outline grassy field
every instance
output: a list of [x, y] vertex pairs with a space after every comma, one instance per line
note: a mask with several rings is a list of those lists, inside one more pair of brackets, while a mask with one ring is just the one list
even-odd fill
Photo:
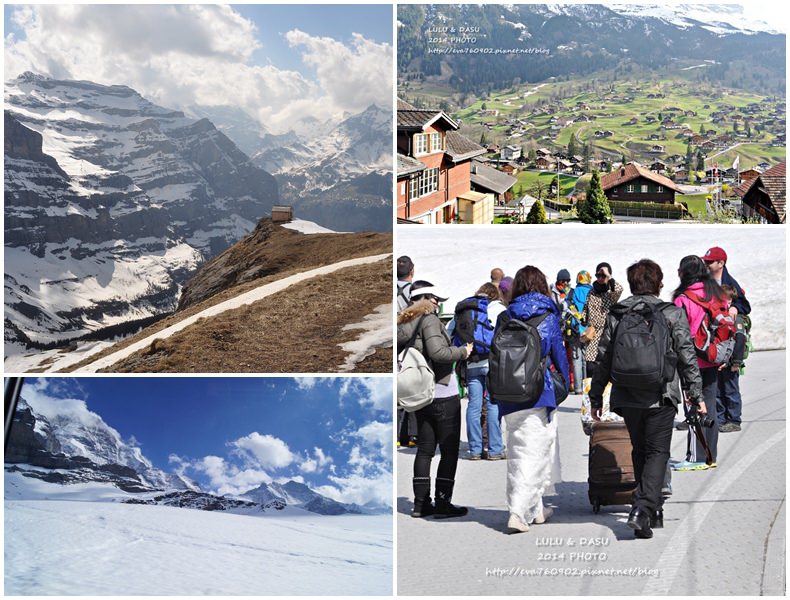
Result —
[[[635, 160], [647, 164], [657, 159], [665, 160], [672, 155], [686, 156], [686, 140], [677, 129], [661, 129], [659, 116], [665, 116], [673, 106], [682, 110], [674, 112], [674, 122], [698, 133], [701, 127], [715, 130], [718, 134], [733, 133], [733, 122], [712, 123], [711, 115], [730, 106], [739, 108], [765, 100], [764, 96], [743, 91], [712, 87], [695, 82], [693, 72], [681, 70], [686, 65], [678, 65], [672, 69], [656, 73], [636, 73], [630, 81], [610, 81], [600, 74], [561, 82], [550, 80], [541, 84], [529, 83], [504, 91], [494, 91], [485, 98], [479, 98], [455, 111], [452, 115], [463, 122], [463, 133], [477, 142], [483, 132], [487, 142], [507, 143], [531, 147], [567, 148], [572, 135], [579, 142], [591, 142], [598, 157], [618, 160], [623, 153], [627, 160]], [[785, 159], [786, 154], [784, 146], [770, 146], [776, 134], [766, 131], [757, 140], [754, 125], [752, 139], [734, 137], [733, 142], [742, 144], [708, 161], [727, 166], [739, 155], [741, 169], [752, 167], [763, 161], [773, 164]], [[433, 96], [437, 103], [452, 97], [435, 81], [411, 88], [410, 93], [418, 93], [428, 100]], [[552, 119], [559, 117], [579, 119], [582, 115], [595, 116], [595, 121], [577, 122], [560, 129], [553, 127]], [[529, 123], [519, 137], [508, 137], [510, 126], [504, 123], [510, 119], [519, 119]], [[775, 103], [763, 104], [755, 119], [766, 120]], [[608, 138], [595, 138], [595, 130], [612, 130], [614, 135]], [[545, 114], [544, 109], [550, 103], [560, 109], [553, 114]], [[483, 105], [488, 110], [498, 110], [498, 115], [480, 115]], [[653, 153], [650, 147], [655, 144], [663, 146], [663, 152]], [[586, 103], [589, 110], [576, 110], [577, 103]], [[659, 121], [652, 123], [646, 122], [651, 115]], [[490, 129], [484, 128], [483, 123], [494, 124]], [[638, 121], [634, 124], [628, 124], [633, 117]], [[581, 145], [577, 143], [577, 152], [581, 154]], [[710, 151], [712, 156], [723, 149]], [[647, 98], [650, 94], [663, 97]], [[650, 135], [659, 136], [651, 141]]]
[[[531, 190], [538, 180], [544, 184], [545, 188], [545, 193], [548, 193], [550, 183], [556, 175], [556, 173], [548, 172], [522, 171], [517, 174], [517, 182], [513, 188], [516, 192], [522, 187], [525, 193], [532, 195]], [[566, 175], [560, 175], [560, 194], [564, 197], [573, 190], [576, 182], [576, 178]]]
[[677, 195], [677, 201], [685, 203], [688, 207], [689, 213], [696, 218], [702, 218], [707, 214], [706, 207], [706, 198], [709, 194], [698, 194], [694, 195]]

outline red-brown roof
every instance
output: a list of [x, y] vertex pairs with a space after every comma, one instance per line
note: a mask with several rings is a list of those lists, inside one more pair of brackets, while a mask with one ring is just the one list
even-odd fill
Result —
[[767, 194], [779, 218], [781, 223], [785, 223], [786, 209], [786, 161], [784, 161], [768, 169], [755, 178], [742, 184], [736, 189], [735, 193], [742, 198], [754, 187]]
[[677, 193], [683, 193], [672, 180], [634, 163], [629, 163], [625, 167], [621, 167], [606, 174], [601, 177], [601, 184], [604, 191], [641, 177], [645, 178], [674, 191]]

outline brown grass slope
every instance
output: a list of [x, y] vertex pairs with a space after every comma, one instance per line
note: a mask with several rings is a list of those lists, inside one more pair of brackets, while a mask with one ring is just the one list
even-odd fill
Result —
[[[312, 234], [308, 235], [273, 224], [268, 218], [260, 221], [255, 230], [230, 248], [204, 265], [184, 287], [177, 311], [166, 318], [109, 348], [63, 370], [67, 372], [77, 372], [86, 365], [166, 328], [200, 311], [262, 285], [305, 271], [349, 259], [392, 252], [392, 233]], [[358, 293], [367, 298], [358, 308], [369, 312], [362, 312], [357, 320], [361, 320], [378, 306], [391, 302], [391, 261], [383, 261], [373, 268], [369, 265], [347, 269], [331, 275], [311, 280], [330, 278], [340, 281], [346, 277], [345, 272], [353, 270], [374, 274], [377, 288], [365, 287], [365, 291], [349, 288], [346, 292], [348, 301]], [[154, 368], [155, 360], [144, 361], [152, 367], [146, 370], [134, 361], [115, 366], [119, 371], [152, 372], [163, 370], [170, 372], [309, 372], [299, 368], [296, 360], [290, 362], [284, 357], [278, 369], [270, 370], [256, 365], [233, 365], [226, 361], [223, 368], [200, 369], [195, 366], [174, 369], [174, 364]], [[381, 349], [358, 365], [357, 372], [391, 372], [392, 356], [391, 348]], [[291, 296], [299, 284], [255, 304]], [[346, 308], [344, 324], [355, 322], [352, 317], [358, 312], [349, 304]], [[343, 332], [343, 341], [354, 339], [358, 334], [354, 332]], [[182, 335], [208, 321], [202, 321], [177, 335]], [[155, 344], [169, 344], [171, 340], [158, 340]], [[383, 271], [387, 281], [380, 280], [379, 271]], [[336, 366], [326, 372], [336, 371]]]

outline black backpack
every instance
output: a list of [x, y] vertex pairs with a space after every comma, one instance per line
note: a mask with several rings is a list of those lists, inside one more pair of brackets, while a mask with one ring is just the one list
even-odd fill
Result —
[[548, 312], [525, 321], [509, 318], [508, 313], [503, 313], [503, 319], [507, 319], [493, 337], [489, 358], [489, 372], [487, 378], [487, 389], [494, 400], [520, 404], [537, 402], [544, 389], [544, 375], [547, 367], [548, 356], [542, 356], [541, 339], [537, 327], [549, 316]]
[[474, 342], [474, 346], [472, 356], [479, 360], [489, 357], [490, 347], [492, 341], [494, 328], [491, 323], [488, 314], [489, 299], [485, 297], [472, 297], [463, 300], [456, 305], [454, 316], [455, 320], [453, 339], [454, 345], [459, 346]]
[[671, 305], [665, 302], [654, 304], [639, 301], [623, 314], [615, 328], [611, 343], [611, 358], [610, 378], [613, 384], [626, 388], [645, 389], [657, 389], [674, 378], [677, 360], [672, 345], [671, 331], [662, 309]]

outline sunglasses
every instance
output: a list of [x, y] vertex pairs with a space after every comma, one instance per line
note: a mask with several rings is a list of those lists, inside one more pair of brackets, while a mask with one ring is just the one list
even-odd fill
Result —
[[600, 273], [596, 273], [596, 278], [599, 279], [605, 278], [607, 275], [607, 274], [603, 272], [598, 272]]

